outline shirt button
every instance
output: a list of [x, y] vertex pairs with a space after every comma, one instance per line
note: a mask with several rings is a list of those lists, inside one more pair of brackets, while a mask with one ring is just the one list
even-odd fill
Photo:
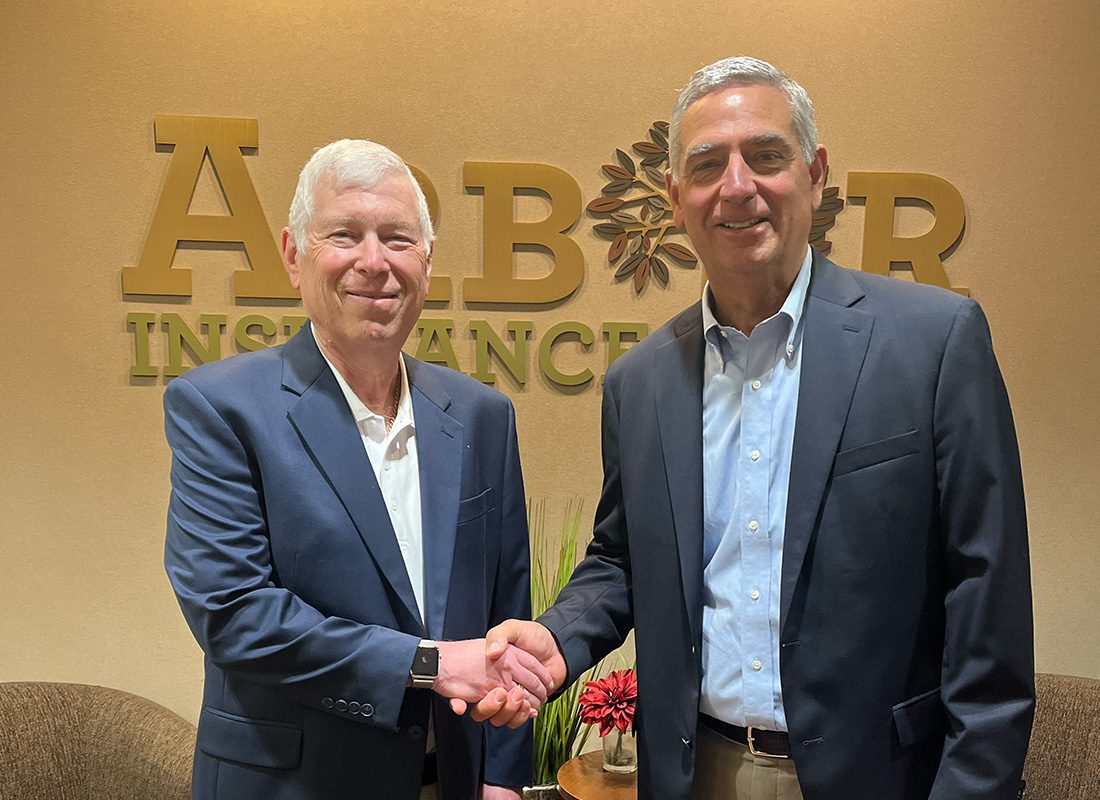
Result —
[[760, 451], [756, 449], [751, 451], [750, 456], [751, 460], [756, 461], [760, 458]]
[[760, 671], [763, 665], [761, 660], [757, 659], [752, 662], [751, 666], [754, 671]]
[[383, 468], [385, 471], [389, 471], [391, 467], [390, 468], [390, 464], [389, 460], [385, 460]]
[[794, 348], [793, 344], [787, 344], [786, 347], [786, 352], [788, 356], [793, 354]]
[[762, 385], [761, 381], [758, 379], [754, 379], [751, 384], [752, 390], [759, 390]]
[[759, 600], [760, 596], [760, 591], [757, 589], [753, 589], [750, 593], [750, 598], [755, 601]]
[[753, 532], [757, 531], [759, 527], [759, 524], [757, 520], [753, 519], [748, 524], [748, 529]]

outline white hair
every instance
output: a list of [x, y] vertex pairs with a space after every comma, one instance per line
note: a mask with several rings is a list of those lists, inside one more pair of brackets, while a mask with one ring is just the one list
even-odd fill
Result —
[[337, 182], [354, 184], [369, 190], [387, 176], [404, 175], [413, 188], [417, 201], [417, 212], [424, 246], [430, 245], [435, 237], [426, 200], [422, 190], [404, 161], [391, 150], [372, 141], [343, 139], [331, 143], [317, 150], [302, 169], [290, 208], [288, 226], [296, 247], [304, 250], [307, 240], [307, 229], [314, 213], [314, 193], [317, 185], [324, 176], [332, 176]]
[[669, 137], [670, 147], [670, 166], [674, 179], [677, 175], [681, 156], [680, 127], [683, 115], [692, 104], [706, 95], [723, 89], [748, 86], [771, 86], [784, 92], [788, 98], [795, 132], [805, 161], [812, 164], [816, 154], [817, 136], [812, 103], [804, 89], [786, 74], [767, 62], [748, 56], [736, 56], [721, 60], [697, 70], [679, 95], [671, 117]]

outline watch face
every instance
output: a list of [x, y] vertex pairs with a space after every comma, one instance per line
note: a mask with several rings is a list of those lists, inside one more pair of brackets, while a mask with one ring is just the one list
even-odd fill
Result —
[[438, 672], [439, 654], [437, 648], [429, 647], [421, 647], [417, 649], [415, 659], [415, 674], [420, 675], [428, 675], [435, 676]]

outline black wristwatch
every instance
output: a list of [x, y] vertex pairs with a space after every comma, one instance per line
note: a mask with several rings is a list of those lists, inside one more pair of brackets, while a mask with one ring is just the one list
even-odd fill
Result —
[[422, 640], [416, 650], [411, 672], [411, 684], [413, 688], [432, 689], [439, 672], [439, 651], [435, 642], [430, 640]]

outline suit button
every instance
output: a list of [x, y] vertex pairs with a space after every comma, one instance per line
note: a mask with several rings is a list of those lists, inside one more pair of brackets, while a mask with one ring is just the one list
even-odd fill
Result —
[[369, 703], [363, 703], [360, 714], [365, 717], [369, 717], [373, 715], [374, 711], [373, 705]]
[[322, 706], [327, 709], [332, 709], [334, 705], [334, 700], [330, 697], [324, 697], [321, 702]]
[[360, 712], [361, 704], [355, 701], [351, 701], [348, 705], [348, 709], [349, 713], [353, 714], [357, 714]]
[[412, 725], [408, 728], [407, 735], [410, 740], [419, 741], [423, 739], [425, 734], [423, 727], [416, 725]]
[[346, 700], [340, 699], [335, 702], [335, 708], [338, 712], [342, 712], [346, 711], [348, 706]]

